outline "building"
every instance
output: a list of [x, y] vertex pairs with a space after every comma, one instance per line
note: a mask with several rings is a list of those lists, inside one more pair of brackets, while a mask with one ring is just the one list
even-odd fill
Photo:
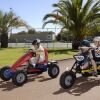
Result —
[[43, 42], [53, 42], [51, 41], [55, 40], [55, 36], [54, 32], [48, 32], [44, 31], [46, 32], [39, 32], [35, 34], [14, 34], [10, 36], [9, 41], [11, 43], [23, 43], [28, 42], [28, 43], [33, 41], [34, 40], [38, 38], [39, 39]]

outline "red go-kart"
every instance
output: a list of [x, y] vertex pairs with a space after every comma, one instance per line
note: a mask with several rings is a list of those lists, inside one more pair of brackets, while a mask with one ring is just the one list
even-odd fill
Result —
[[14, 64], [10, 66], [6, 66], [0, 69], [0, 76], [2, 80], [7, 81], [11, 79], [12, 79], [12, 81], [16, 86], [20, 86], [24, 84], [27, 80], [27, 75], [30, 74], [39, 75], [37, 74], [42, 74], [42, 72], [48, 71], [49, 76], [52, 78], [56, 78], [58, 76], [59, 72], [59, 68], [57, 64], [57, 62], [48, 62], [48, 51], [45, 49], [44, 48], [45, 52], [45, 60], [43, 62], [39, 62], [36, 66], [37, 67], [33, 67], [31, 63], [30, 58], [34, 57], [36, 56], [36, 52], [35, 54], [32, 50], [30, 50], [17, 60]]

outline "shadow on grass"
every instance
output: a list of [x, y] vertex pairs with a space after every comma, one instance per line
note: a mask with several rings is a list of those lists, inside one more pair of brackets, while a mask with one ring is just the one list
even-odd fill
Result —
[[10, 47], [8, 48], [0, 48], [0, 50], [8, 50], [19, 49], [14, 47]]
[[75, 96], [80, 96], [85, 93], [87, 92], [96, 86], [100, 86], [100, 79], [89, 78], [81, 77], [82, 78], [78, 78], [78, 79], [73, 87], [69, 89], [63, 89], [61, 88], [53, 93], [55, 95], [57, 95], [63, 93], [68, 93]]
[[76, 52], [74, 53], [78, 52], [78, 50], [66, 49], [53, 49], [55, 50], [51, 49], [53, 50], [48, 50], [49, 53], [62, 54], [68, 54], [70, 52]]
[[[62, 48], [57, 48], [55, 49], [48, 49], [48, 53], [53, 53], [57, 54], [55, 53], [60, 54], [65, 54], [69, 52], [77, 52], [79, 50], [66, 49], [68, 48], [64, 49]], [[0, 50], [6, 50], [7, 49], [9, 50], [12, 49], [10, 50], [15, 49], [19, 49], [17, 48], [0, 48]], [[22, 48], [23, 53], [29, 50], [28, 48]]]
[[0, 50], [5, 50], [5, 48], [0, 48]]

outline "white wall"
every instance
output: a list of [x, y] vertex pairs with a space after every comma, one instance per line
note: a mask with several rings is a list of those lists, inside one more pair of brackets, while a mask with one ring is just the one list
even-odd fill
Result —
[[[59, 48], [72, 48], [72, 44], [70, 43], [42, 43], [43, 47], [50, 48], [54, 48], [52, 47]], [[27, 48], [31, 47], [31, 43], [9, 43], [8, 46], [11, 47], [29, 47]]]

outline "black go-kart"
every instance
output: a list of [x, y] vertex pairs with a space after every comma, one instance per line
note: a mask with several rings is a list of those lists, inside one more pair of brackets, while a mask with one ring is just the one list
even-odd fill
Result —
[[[93, 74], [93, 72], [94, 70], [90, 60], [89, 61], [89, 65], [87, 69], [83, 70], [81, 69], [83, 68], [81, 68], [84, 63], [83, 63], [85, 59], [84, 54], [79, 55], [78, 53], [77, 55], [75, 55], [73, 56], [75, 60], [75, 62], [71, 68], [70, 70], [68, 67], [67, 67], [65, 72], [63, 72], [60, 78], [60, 86], [64, 89], [68, 89], [72, 87], [75, 82], [76, 78], [77, 78], [76, 74], [78, 73], [81, 74], [81, 75], [86, 77], [94, 75]], [[95, 62], [96, 60], [98, 74], [100, 74], [100, 58], [98, 58], [94, 57], [96, 58]]]

